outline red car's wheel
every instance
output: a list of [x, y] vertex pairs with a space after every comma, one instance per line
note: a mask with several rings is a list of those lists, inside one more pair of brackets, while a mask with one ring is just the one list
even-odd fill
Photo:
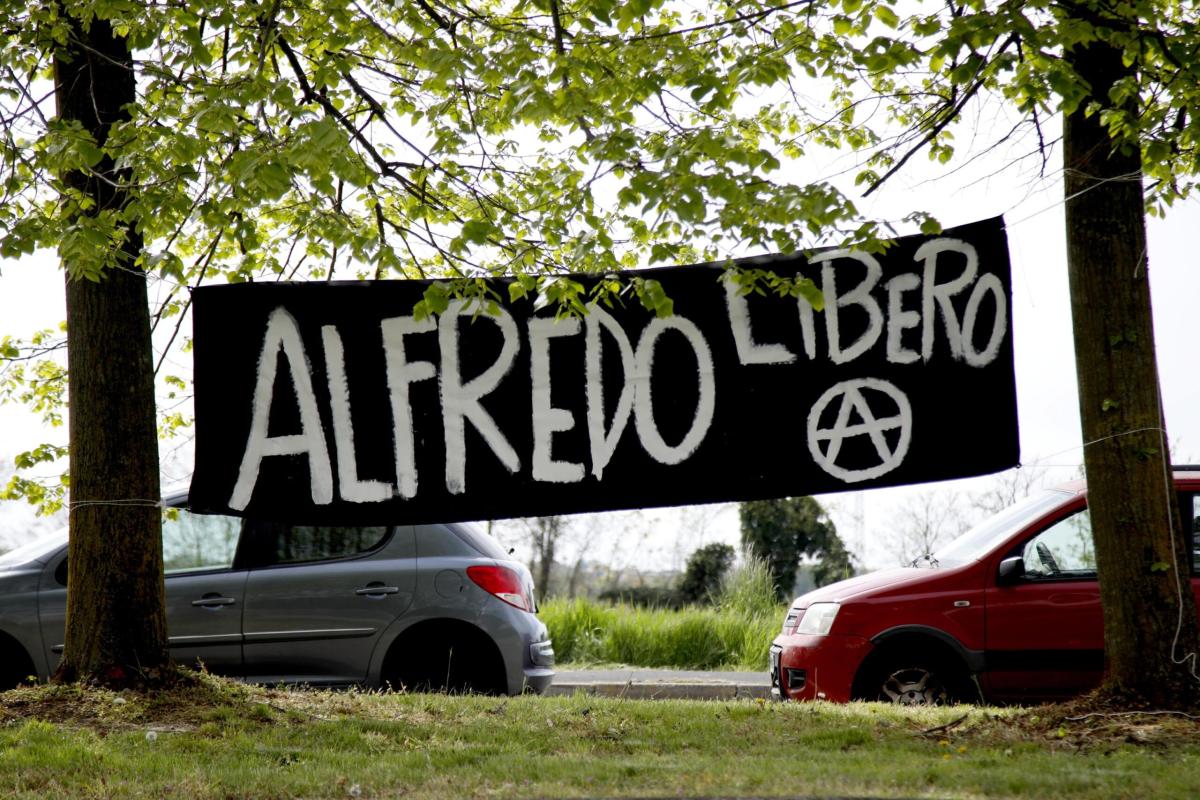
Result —
[[949, 702], [948, 692], [938, 672], [922, 667], [906, 667], [894, 671], [885, 678], [880, 689], [880, 700], [903, 705], [939, 705]]
[[934, 644], [910, 640], [903, 646], [893, 646], [875, 652], [864, 667], [855, 683], [854, 696], [858, 699], [871, 700], [906, 705], [941, 705], [978, 701], [979, 691], [964, 664]]

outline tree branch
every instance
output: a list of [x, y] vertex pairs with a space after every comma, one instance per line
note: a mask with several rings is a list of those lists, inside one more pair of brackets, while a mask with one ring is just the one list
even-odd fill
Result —
[[[942, 116], [916, 144], [911, 148], [883, 175], [871, 183], [862, 196], [868, 197], [885, 182], [898, 172], [918, 152], [937, 137], [949, 124], [955, 121], [966, 104], [982, 89], [986, 81], [977, 75], [976, 79], [948, 109], [944, 112]], [[1002, 52], [1020, 40], [1017, 34], [1012, 34], [1001, 46], [998, 52]], [[981, 73], [986, 63], [979, 68]]]
[[692, 27], [640, 35], [624, 40], [628, 42], [644, 41], [688, 34], [727, 26], [741, 22], [757, 22], [772, 15], [798, 6], [815, 4], [815, 0], [792, 0], [792, 2], [747, 13], [731, 18]]
[[422, 197], [412, 181], [395, 170], [392, 164], [382, 156], [374, 145], [342, 112], [337, 109], [329, 98], [314, 91], [296, 54], [281, 33], [276, 34], [276, 43], [283, 52], [300, 86], [306, 101], [316, 103], [357, 141], [384, 175], [395, 178], [411, 194], [416, 197]]

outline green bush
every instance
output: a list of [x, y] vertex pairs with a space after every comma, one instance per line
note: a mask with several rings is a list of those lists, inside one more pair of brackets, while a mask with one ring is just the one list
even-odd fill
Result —
[[695, 550], [688, 560], [684, 573], [679, 580], [678, 592], [683, 602], [702, 604], [712, 603], [735, 560], [736, 553], [732, 546], [724, 543], [713, 543]]
[[635, 607], [628, 604], [609, 604], [580, 599], [557, 599], [546, 602], [538, 613], [549, 629], [559, 663], [617, 663], [632, 666], [665, 668], [766, 670], [768, 645], [778, 632], [785, 609], [776, 603], [770, 576], [762, 562], [751, 562], [738, 569], [727, 579], [715, 606], [688, 606], [678, 610]]

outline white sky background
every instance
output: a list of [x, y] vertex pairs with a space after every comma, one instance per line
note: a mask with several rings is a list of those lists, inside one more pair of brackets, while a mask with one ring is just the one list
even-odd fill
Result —
[[[896, 219], [916, 209], [932, 211], [946, 227], [1002, 214], [1007, 220], [1013, 275], [1013, 324], [1023, 463], [1050, 467], [1051, 483], [1073, 476], [1082, 460], [1069, 306], [1058, 151], [1051, 153], [1048, 178], [1038, 175], [1039, 158], [996, 173], [995, 169], [1011, 160], [1019, 143], [952, 174], [927, 164], [923, 155], [859, 208], [866, 214]], [[1159, 363], [1167, 426], [1176, 463], [1200, 463], [1200, 361], [1196, 347], [1200, 289], [1200, 199], [1173, 208], [1164, 220], [1149, 220], [1149, 257]], [[595, 531], [587, 557], [650, 570], [680, 568], [693, 549], [713, 541], [739, 542], [735, 505], [595, 516], [576, 524]], [[894, 533], [900, 510], [918, 492], [968, 492], [988, 484], [988, 478], [917, 487], [820, 497], [832, 511], [844, 540], [865, 566], [876, 568], [897, 562], [885, 544]], [[26, 336], [38, 328], [56, 326], [64, 317], [62, 276], [51, 254], [39, 258], [0, 262], [0, 335]], [[44, 440], [65, 441], [66, 430], [46, 431], [32, 414], [12, 406], [0, 406], [0, 461], [10, 462], [15, 454]], [[0, 501], [0, 547], [37, 526], [25, 508]], [[793, 181], [831, 177], [853, 165], [848, 156], [825, 163], [831, 175], [788, 175]], [[185, 469], [167, 464], [167, 483], [188, 479]], [[175, 357], [170, 372], [186, 375], [188, 357]], [[563, 561], [573, 559], [572, 544], [564, 542]], [[953, 458], [956, 441], [947, 443], [946, 458]]]

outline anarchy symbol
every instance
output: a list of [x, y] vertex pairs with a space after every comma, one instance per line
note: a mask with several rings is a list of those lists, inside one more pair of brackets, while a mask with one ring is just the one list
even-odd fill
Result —
[[[898, 467], [906, 455], [911, 441], [912, 425], [911, 406], [906, 396], [891, 383], [879, 379], [863, 378], [838, 383], [825, 392], [812, 407], [807, 422], [809, 450], [815, 462], [828, 473], [847, 482], [856, 482], [879, 477]], [[864, 468], [851, 469], [837, 464], [845, 440], [867, 435], [878, 457], [878, 464]], [[886, 395], [898, 410], [888, 416], [876, 416], [868, 399], [878, 402], [877, 393]], [[838, 398], [837, 416], [831, 428], [821, 428], [820, 423], [823, 412]], [[889, 445], [885, 432], [899, 428], [899, 437], [894, 448]], [[852, 415], [858, 418], [851, 423]]]

